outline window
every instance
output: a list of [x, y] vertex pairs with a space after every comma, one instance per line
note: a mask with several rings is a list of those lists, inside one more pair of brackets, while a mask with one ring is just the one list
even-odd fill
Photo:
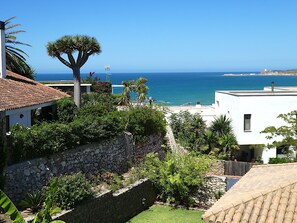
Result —
[[251, 131], [251, 114], [244, 114], [244, 131]]

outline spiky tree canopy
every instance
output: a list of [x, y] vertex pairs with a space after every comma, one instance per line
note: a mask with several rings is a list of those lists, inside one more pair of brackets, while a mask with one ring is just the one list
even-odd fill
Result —
[[[89, 57], [94, 54], [98, 54], [102, 51], [100, 45], [97, 40], [93, 37], [82, 35], [77, 35], [73, 36], [67, 35], [53, 42], [49, 42], [47, 45], [47, 51], [49, 56], [58, 58], [63, 64], [72, 69], [73, 73], [74, 81], [74, 100], [77, 106], [80, 107], [81, 101], [81, 94], [80, 85], [81, 81], [80, 76], [80, 69], [87, 61]], [[78, 55], [75, 60], [74, 55]]]
[[15, 30], [14, 28], [18, 27], [21, 25], [19, 24], [11, 24], [11, 20], [12, 20], [16, 17], [11, 17], [5, 21], [5, 39], [6, 45], [5, 43], [6, 57], [6, 69], [10, 70], [23, 76], [33, 79], [34, 75], [34, 71], [31, 66], [27, 64], [25, 56], [28, 56], [25, 52], [17, 47], [15, 47], [19, 45], [30, 46], [29, 44], [18, 41], [16, 35], [20, 33], [24, 33], [26, 31], [22, 30]]
[[[76, 36], [65, 35], [59, 39], [54, 42], [49, 42], [47, 45], [47, 51], [49, 56], [58, 58], [63, 64], [72, 69], [75, 67], [79, 68], [83, 66], [91, 55], [95, 54], [99, 54], [101, 52], [101, 48], [99, 43], [94, 37], [90, 37], [85, 35], [74, 35]], [[67, 56], [68, 60], [62, 57], [63, 53]], [[76, 60], [73, 55], [74, 53], [78, 53]]]

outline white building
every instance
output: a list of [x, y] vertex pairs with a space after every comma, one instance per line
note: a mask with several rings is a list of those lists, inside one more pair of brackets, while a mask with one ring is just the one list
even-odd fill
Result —
[[[259, 133], [269, 126], [274, 126], [278, 127], [285, 124], [281, 119], [276, 117], [280, 114], [285, 114], [297, 109], [297, 91], [296, 87], [285, 87], [271, 88], [267, 87], [262, 90], [255, 91], [251, 90], [247, 91], [215, 91], [215, 109], [217, 115], [224, 114], [232, 120], [233, 130], [241, 147], [241, 152], [237, 155], [242, 159], [249, 161], [261, 157], [265, 163], [268, 163], [270, 157], [274, 157], [281, 156], [282, 150], [274, 148], [267, 149], [266, 145], [270, 142], [265, 138], [265, 134]], [[261, 144], [266, 146], [262, 150], [261, 148], [251, 149], [251, 145], [259, 145]]]

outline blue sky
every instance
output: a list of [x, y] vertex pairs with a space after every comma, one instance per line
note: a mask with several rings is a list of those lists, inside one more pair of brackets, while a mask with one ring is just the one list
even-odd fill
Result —
[[104, 72], [104, 65], [109, 64], [112, 72], [155, 72], [204, 71], [259, 71], [265, 68], [272, 69], [286, 69], [297, 68], [297, 19], [296, 15], [297, 1], [293, 0], [163, 0], [86, 0], [82, 1], [72, 0], [26, 0], [15, 0], [15, 1], [1, 5], [0, 21], [14, 16], [18, 17], [12, 22], [21, 24], [26, 33], [18, 35], [19, 40], [31, 44], [32, 47], [21, 47], [29, 56], [28, 63], [34, 67], [37, 73], [72, 72], [59, 61], [48, 56], [46, 50], [46, 44], [65, 35], [85, 34], [94, 37], [101, 43], [102, 53], [91, 57], [82, 68], [82, 72]]

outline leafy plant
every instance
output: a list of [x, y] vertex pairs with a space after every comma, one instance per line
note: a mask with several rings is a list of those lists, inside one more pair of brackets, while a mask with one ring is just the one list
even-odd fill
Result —
[[174, 135], [178, 142], [178, 143], [189, 150], [199, 151], [200, 148], [203, 144], [203, 135], [206, 128], [206, 125], [202, 118], [200, 114], [191, 114], [187, 111], [183, 111], [176, 114], [172, 114], [170, 118], [170, 124], [173, 131]]
[[297, 144], [297, 110], [284, 114], [280, 114], [277, 118], [281, 119], [287, 124], [279, 127], [271, 126], [266, 127], [261, 133], [262, 133], [266, 134], [265, 138], [269, 140], [273, 140], [273, 141], [270, 146], [277, 147], [290, 145], [296, 148]]
[[41, 123], [43, 124], [31, 126], [30, 128], [24, 126], [18, 125], [13, 126], [11, 130], [11, 134], [13, 150], [13, 157], [15, 162], [27, 159], [50, 155], [55, 153], [67, 150], [72, 148], [76, 145], [77, 137], [72, 133], [72, 129], [66, 124], [54, 123]]
[[148, 177], [154, 184], [159, 190], [161, 199], [169, 203], [182, 204], [189, 206], [193, 203], [193, 199], [191, 198], [191, 194], [205, 181], [204, 176], [209, 167], [211, 161], [210, 157], [198, 155], [193, 153], [188, 153], [184, 155], [167, 153], [166, 158], [162, 161], [154, 154], [152, 153], [147, 155], [144, 163], [141, 167], [141, 173], [144, 177]]
[[151, 107], [134, 107], [136, 108], [131, 108], [127, 113], [127, 118], [126, 131], [127, 131], [132, 133], [134, 137], [136, 142], [143, 141], [145, 140], [147, 136], [154, 134], [159, 135], [163, 135], [163, 137], [166, 133], [166, 123], [164, 113], [155, 109]]
[[60, 208], [56, 206], [56, 195], [58, 187], [57, 182], [57, 180], [53, 179], [49, 187], [48, 194], [47, 192], [46, 198], [44, 203], [45, 203], [44, 207], [38, 212], [34, 219], [32, 223], [65, 223], [64, 221], [58, 220], [53, 220], [51, 216], [62, 211], [61, 210]]
[[57, 201], [58, 206], [64, 209], [68, 209], [72, 208], [84, 200], [93, 196], [93, 192], [91, 188], [91, 184], [86, 180], [85, 176], [81, 173], [77, 173], [75, 174], [62, 176], [60, 177], [51, 179], [51, 183], [56, 182], [57, 186], [56, 192], [53, 195], [54, 200]]
[[[45, 200], [45, 205], [43, 209], [39, 212], [37, 214], [34, 219], [32, 223], [66, 223], [63, 221], [59, 220], [55, 220], [53, 221], [51, 216], [56, 213], [59, 213], [61, 210], [55, 206], [55, 202], [53, 198], [54, 193], [55, 195], [56, 189], [56, 184], [57, 183], [53, 182], [50, 187], [49, 192]], [[7, 215], [9, 215], [13, 223], [26, 223], [26, 222], [16, 207], [7, 195], [1, 190], [0, 191], [0, 206], [4, 211]]]
[[7, 195], [1, 190], [0, 191], [0, 207], [3, 209], [6, 214], [10, 216], [10, 218], [13, 222], [14, 223], [25, 223], [25, 221], [16, 207]]
[[288, 163], [291, 161], [286, 157], [279, 158], [281, 157], [277, 157], [275, 158], [269, 158], [269, 164], [277, 164], [284, 163]]
[[32, 213], [36, 213], [42, 209], [44, 201], [45, 201], [46, 197], [44, 193], [45, 192], [39, 191], [34, 191], [36, 192], [28, 193], [27, 193], [23, 200], [22, 200], [20, 204], [23, 208], [27, 208], [31, 209]]
[[65, 97], [57, 101], [57, 111], [58, 121], [61, 123], [67, 123], [72, 122], [75, 116], [75, 115], [77, 108], [77, 107], [72, 99], [70, 98]]

